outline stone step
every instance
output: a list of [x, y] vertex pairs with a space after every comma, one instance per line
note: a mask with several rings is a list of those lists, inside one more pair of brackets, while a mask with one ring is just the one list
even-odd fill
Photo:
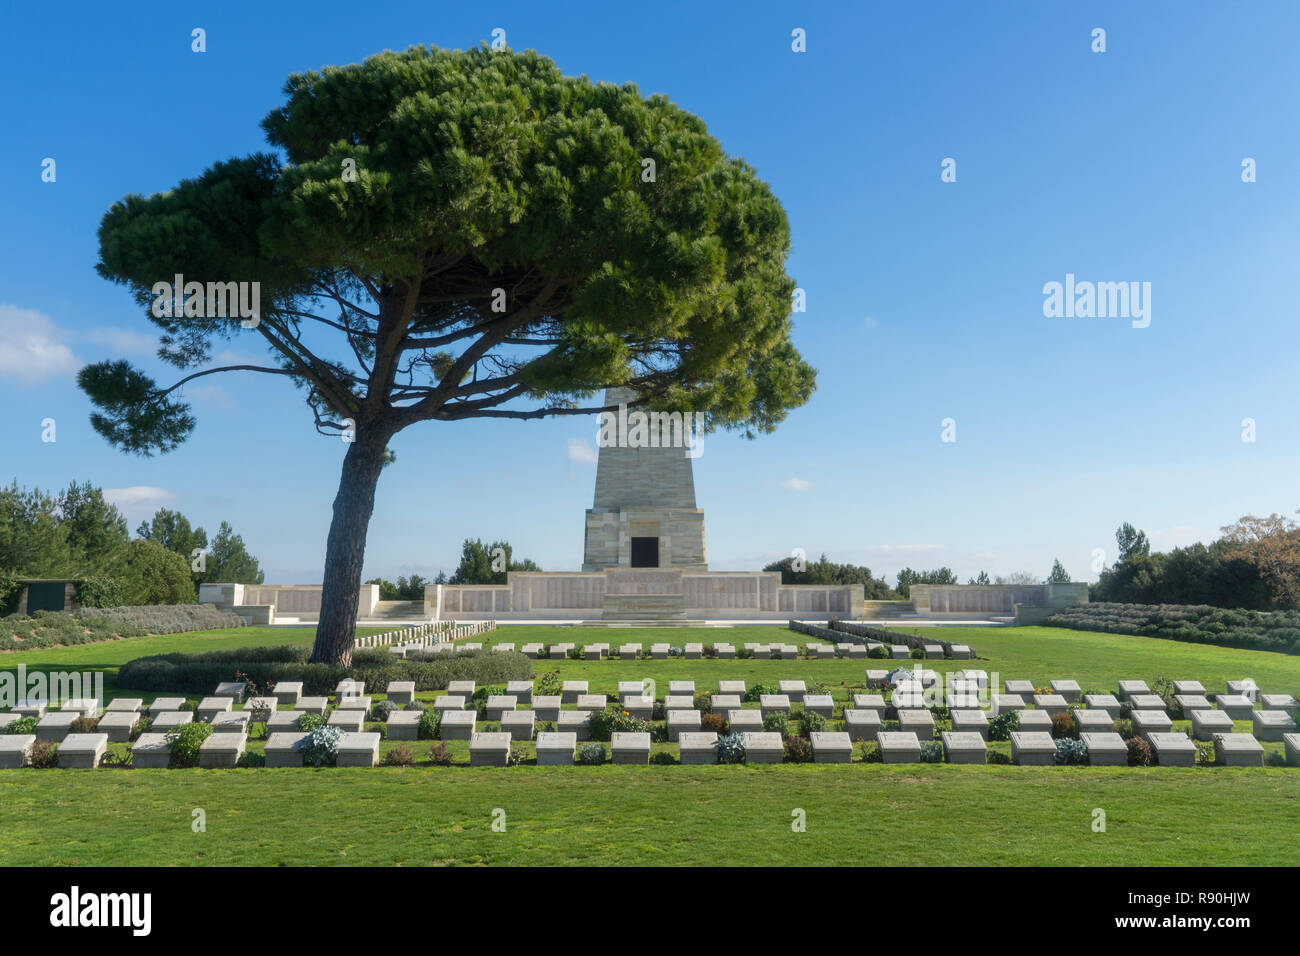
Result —
[[606, 621], [629, 621], [654, 619], [663, 620], [684, 620], [686, 616], [684, 594], [607, 594], [603, 596], [602, 619]]
[[367, 619], [375, 620], [392, 619], [422, 619], [427, 616], [424, 603], [420, 601], [379, 601]]

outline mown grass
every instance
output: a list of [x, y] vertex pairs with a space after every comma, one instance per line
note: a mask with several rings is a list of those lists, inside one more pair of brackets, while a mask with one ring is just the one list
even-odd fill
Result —
[[[1000, 680], [1027, 679], [1042, 687], [1052, 679], [1076, 679], [1083, 688], [1114, 690], [1119, 679], [1200, 679], [1209, 692], [1222, 692], [1226, 681], [1252, 677], [1265, 692], [1289, 692], [1300, 698], [1300, 657], [1270, 652], [1216, 647], [1151, 638], [1042, 627], [899, 628], [914, 633], [933, 633], [953, 642], [970, 644], [980, 659], [973, 661], [927, 660], [924, 665], [941, 673], [972, 668], [998, 672]], [[588, 679], [592, 692], [613, 693], [619, 681], [649, 677], [659, 682], [675, 679], [696, 679], [698, 691], [716, 689], [717, 679], [773, 680], [799, 678], [812, 681], [861, 683], [866, 668], [886, 669], [918, 662], [846, 659], [782, 661], [671, 658], [667, 660], [606, 661], [537, 660], [534, 671], [558, 670], [564, 679]], [[668, 643], [678, 646], [694, 641], [705, 643], [727, 641], [739, 646], [749, 641], [803, 644], [808, 639], [780, 627], [754, 626], [725, 629], [619, 629], [512, 626], [499, 628], [485, 643], [508, 642], [520, 646], [531, 641], [587, 643], [608, 642], [615, 652], [621, 643]]]
[[[1300, 771], [1293, 768], [1049, 768], [792, 764], [766, 767], [645, 766], [468, 768], [466, 744], [450, 742], [453, 767], [430, 766], [427, 741], [408, 742], [418, 766], [375, 769], [0, 771], [0, 865], [455, 864], [773, 865], [1045, 864], [1086, 865], [1297, 865], [1300, 843], [1291, 838], [1300, 815]], [[980, 660], [927, 662], [940, 672], [972, 666], [1043, 685], [1053, 677], [1072, 677], [1087, 689], [1112, 689], [1120, 678], [1195, 678], [1215, 693], [1227, 679], [1254, 677], [1265, 691], [1300, 693], [1300, 660], [1285, 655], [1049, 628], [943, 629], [944, 638], [971, 643]], [[536, 661], [533, 670], [588, 681], [592, 692], [616, 695], [618, 680], [654, 678], [662, 695], [671, 679], [694, 679], [697, 691], [713, 691], [721, 678], [768, 682], [793, 678], [825, 683], [840, 702], [862, 684], [864, 669], [893, 666], [881, 660]], [[110, 698], [117, 667], [134, 656], [312, 641], [313, 628], [271, 630], [252, 628], [126, 639], [102, 644], [5, 654], [4, 669], [103, 669]], [[617, 630], [503, 627], [491, 640], [561, 642], [804, 642], [783, 628]], [[191, 832], [193, 808], [206, 811], [207, 832]], [[790, 829], [795, 809], [807, 813], [806, 833]], [[1094, 809], [1106, 812], [1106, 833], [1093, 832]], [[505, 810], [506, 832], [490, 828], [496, 808]], [[385, 740], [384, 754], [402, 744]]]
[[[0, 865], [426, 865], [431, 864], [734, 865], [1299, 865], [1300, 843], [1291, 838], [1300, 808], [1300, 775], [1289, 771], [844, 765], [780, 765], [767, 767], [480, 768], [185, 771], [0, 771]], [[195, 807], [206, 813], [206, 832], [192, 832]], [[1105, 833], [1093, 832], [1094, 810], [1105, 811]], [[806, 832], [791, 829], [797, 809], [806, 814]], [[505, 833], [491, 829], [496, 810], [504, 811]]]

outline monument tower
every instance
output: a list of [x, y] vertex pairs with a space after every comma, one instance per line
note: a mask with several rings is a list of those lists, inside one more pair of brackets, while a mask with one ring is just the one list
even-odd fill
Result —
[[[586, 513], [583, 572], [611, 569], [664, 569], [706, 571], [703, 512], [696, 505], [693, 477], [690, 420], [683, 415], [675, 416], [626, 407], [636, 400], [636, 393], [623, 387], [606, 390], [605, 406], [620, 406], [612, 436], [602, 428], [593, 505]], [[637, 431], [638, 414], [643, 427]]]

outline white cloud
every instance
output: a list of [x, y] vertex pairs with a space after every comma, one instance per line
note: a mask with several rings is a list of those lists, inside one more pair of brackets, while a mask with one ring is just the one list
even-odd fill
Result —
[[176, 493], [168, 489], [149, 486], [132, 486], [123, 488], [111, 488], [102, 490], [105, 500], [117, 507], [132, 526], [136, 521], [150, 518], [158, 509], [175, 501], [177, 497]]
[[62, 334], [52, 320], [39, 311], [0, 303], [0, 377], [18, 380], [28, 385], [45, 379], [72, 374], [81, 364], [69, 347], [61, 342]]
[[598, 455], [596, 450], [587, 439], [571, 438], [567, 442], [567, 450], [568, 458], [572, 461], [589, 464], [593, 464], [597, 462]]
[[808, 491], [812, 487], [811, 482], [804, 479], [793, 477], [782, 482], [782, 487], [792, 491], [803, 492]]
[[155, 354], [157, 347], [157, 340], [154, 336], [138, 331], [109, 327], [90, 329], [85, 334], [86, 342], [104, 346], [116, 353], [139, 354]]
[[197, 384], [191, 383], [182, 387], [180, 393], [185, 399], [228, 410], [236, 405], [230, 393], [220, 386], [215, 384]]
[[259, 356], [251, 354], [238, 352], [229, 349], [225, 349], [212, 356], [211, 367], [219, 367], [233, 365], [247, 365], [262, 366], [275, 365], [265, 355]]

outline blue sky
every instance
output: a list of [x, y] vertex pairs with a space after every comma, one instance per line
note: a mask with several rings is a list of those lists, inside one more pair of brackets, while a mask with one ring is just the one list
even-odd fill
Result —
[[[310, 8], [262, 4], [137, 4], [56, 14], [41, 5], [7, 4], [0, 54], [7, 118], [0, 164], [0, 480], [55, 489], [76, 478], [111, 489], [133, 524], [165, 504], [209, 527], [230, 520], [277, 583], [318, 583], [343, 443], [317, 436], [299, 392], [246, 373], [212, 377], [186, 388], [200, 425], [182, 449], [151, 460], [120, 455], [90, 430], [88, 402], [72, 383], [80, 364], [116, 356], [168, 375], [152, 355], [151, 328], [124, 291], [94, 274], [99, 217], [123, 194], [162, 191], [220, 159], [265, 148], [258, 126], [288, 74], [420, 43], [464, 49], [504, 28], [510, 46], [551, 55], [565, 72], [661, 92], [704, 119], [728, 152], [746, 158], [772, 186], [792, 221], [791, 274], [808, 294], [808, 312], [795, 316], [794, 343], [818, 370], [818, 392], [770, 437], [710, 436], [694, 468], [712, 568], [748, 570], [802, 547], [890, 575], [905, 566], [1045, 574], [1058, 556], [1076, 579], [1090, 579], [1093, 548], [1114, 556], [1113, 529], [1125, 520], [1147, 529], [1157, 549], [1207, 539], [1242, 513], [1296, 512], [1300, 449], [1294, 280], [1300, 247], [1300, 127], [1295, 123], [1300, 6], [1280, 3], [719, 4], [325, 3]], [[583, 510], [592, 504], [595, 422], [572, 420], [419, 425], [393, 440], [399, 461], [384, 473], [368, 542], [366, 576], [450, 571], [464, 537], [505, 538], [550, 571], [581, 564]], [[1044, 318], [1042, 285], [1070, 273], [1082, 280], [1151, 282], [1151, 325], [1138, 330], [1125, 318]], [[252, 338], [231, 341], [228, 356], [261, 360]], [[208, 53], [190, 53], [190, 29], [207, 30]], [[940, 182], [941, 160], [956, 159], [957, 182]], [[793, 28], [807, 30], [807, 53], [790, 51]], [[1242, 158], [1256, 160], [1258, 182], [1241, 182]], [[43, 158], [57, 160], [57, 182], [41, 182]], [[42, 419], [56, 419], [57, 441], [42, 443]], [[1106, 53], [1090, 50], [1095, 27], [1106, 29]], [[956, 442], [940, 441], [943, 419], [956, 420]], [[1242, 442], [1244, 418], [1256, 420], [1257, 441]]]

